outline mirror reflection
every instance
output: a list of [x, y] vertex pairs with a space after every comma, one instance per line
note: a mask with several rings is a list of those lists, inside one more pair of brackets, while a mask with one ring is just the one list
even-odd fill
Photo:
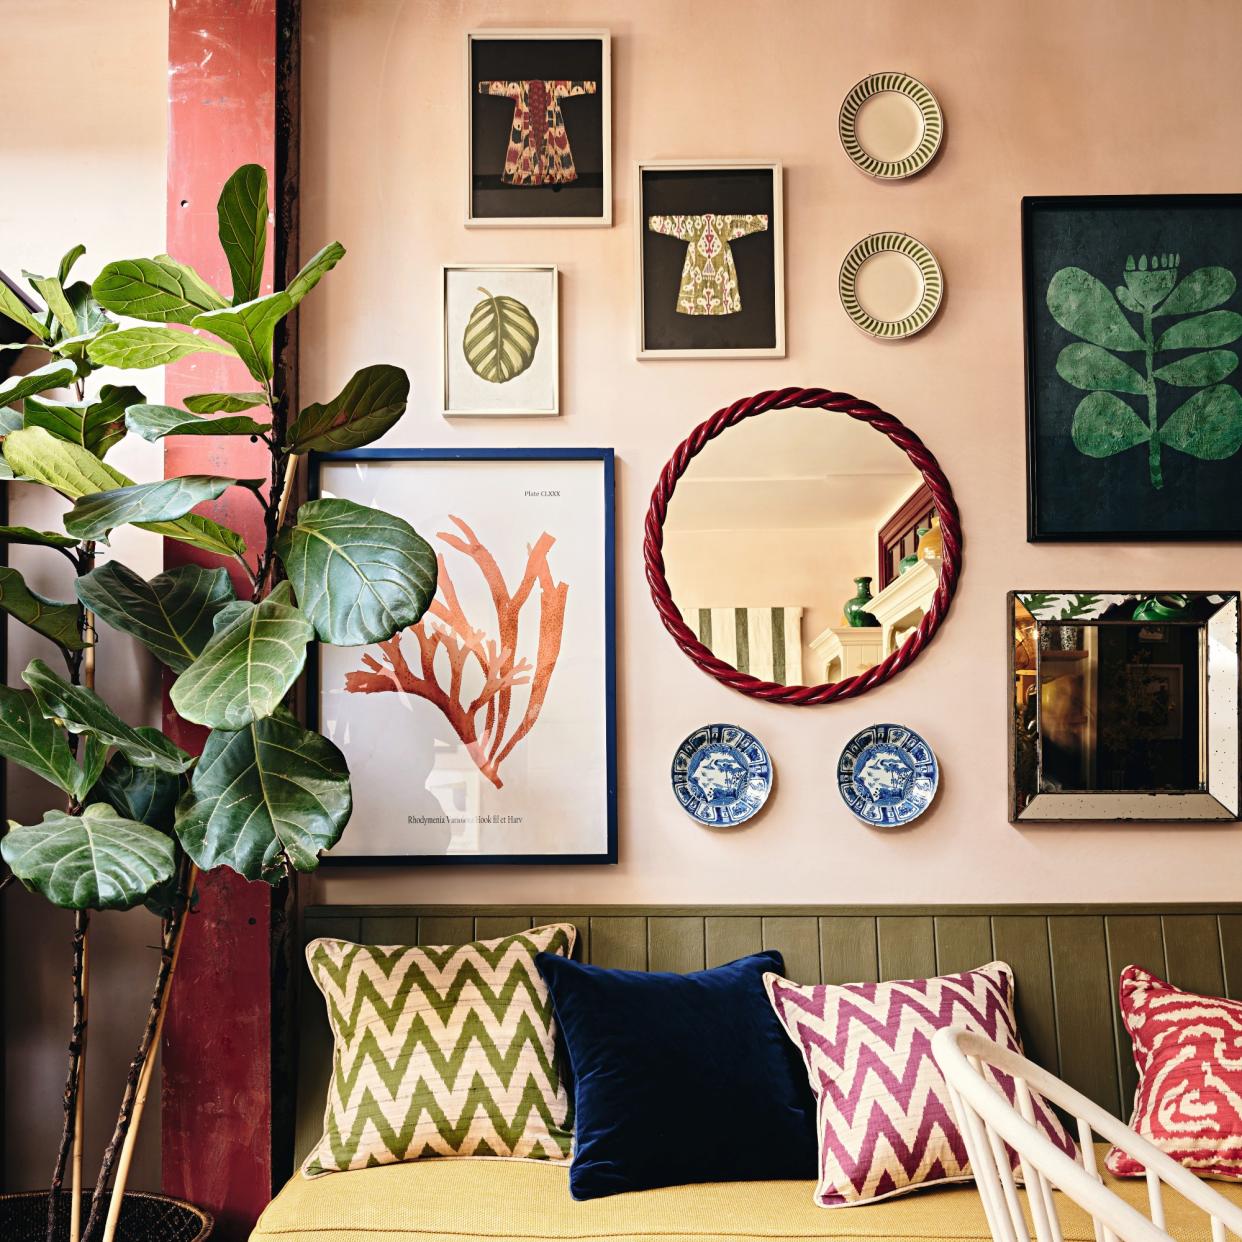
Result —
[[676, 485], [664, 525], [664, 553], [668, 586], [685, 621], [706, 647], [733, 667], [762, 679], [790, 685], [829, 683], [864, 672], [900, 646], [929, 608], [938, 583], [941, 554], [939, 523], [929, 491], [905, 453], [872, 427], [843, 415], [806, 409], [769, 412], [734, 425], [703, 447]]

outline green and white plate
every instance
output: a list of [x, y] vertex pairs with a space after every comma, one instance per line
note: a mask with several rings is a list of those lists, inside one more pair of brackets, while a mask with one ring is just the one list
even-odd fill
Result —
[[839, 277], [839, 294], [846, 312], [855, 325], [867, 334], [880, 339], [901, 339], [921, 331], [937, 313], [943, 296], [944, 282], [940, 266], [931, 251], [915, 238], [898, 231], [872, 234], [858, 242], [844, 258]]
[[943, 115], [935, 96], [921, 81], [905, 73], [885, 72], [868, 76], [854, 86], [844, 99], [839, 116], [839, 134], [843, 147], [853, 163], [870, 176], [881, 179], [899, 179], [915, 175], [929, 164], [939, 150], [944, 130]]

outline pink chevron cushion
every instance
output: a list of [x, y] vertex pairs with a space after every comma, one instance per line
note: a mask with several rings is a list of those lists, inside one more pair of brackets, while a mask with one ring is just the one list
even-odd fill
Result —
[[[1130, 1126], [1179, 1163], [1204, 1176], [1233, 1180], [1242, 1179], [1242, 1002], [1184, 992], [1133, 964], [1121, 972], [1119, 989], [1121, 1014], [1131, 1037], [1139, 1077]], [[1144, 1168], [1123, 1150], [1112, 1148], [1106, 1159], [1107, 1168], [1117, 1176], [1142, 1176]]]
[[[823, 1207], [842, 1207], [869, 1203], [929, 1185], [972, 1179], [965, 1146], [951, 1106], [947, 1083], [932, 1054], [931, 1039], [937, 1030], [957, 1024], [1021, 1052], [1013, 1005], [1014, 979], [1008, 964], [995, 962], [965, 973], [920, 980], [838, 985], [798, 985], [769, 972], [763, 976], [769, 999], [789, 1035], [801, 1051], [817, 1101], [819, 1176], [815, 1199]], [[1033, 1094], [1034, 1115], [1044, 1132], [1069, 1154], [1077, 1147], [1045, 1100]], [[993, 1079], [1013, 1101], [1014, 1085], [1009, 1077], [995, 1072]]]

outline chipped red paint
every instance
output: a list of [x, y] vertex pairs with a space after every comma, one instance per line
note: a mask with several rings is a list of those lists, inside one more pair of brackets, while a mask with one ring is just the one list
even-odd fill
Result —
[[[164, 1035], [162, 1119], [163, 1189], [215, 1214], [220, 1242], [243, 1242], [270, 1196], [272, 1179], [271, 1090], [270, 889], [221, 871], [200, 882], [201, 903], [187, 931]], [[225, 179], [240, 164], [252, 162], [275, 168], [278, 0], [171, 0], [169, 11], [169, 90], [167, 250], [196, 267], [203, 277], [226, 293], [230, 287], [228, 268], [217, 240], [216, 198]], [[267, 450], [249, 440], [186, 438], [165, 441], [165, 476], [204, 472], [252, 478], [267, 475]], [[242, 364], [221, 356], [201, 353], [168, 368], [166, 398], [172, 404], [192, 393], [254, 387]], [[262, 538], [260, 512], [251, 495], [236, 490], [199, 510], [239, 531], [253, 544]], [[188, 750], [199, 751], [206, 731], [177, 719], [165, 696], [164, 722], [171, 736]], [[165, 543], [165, 565], [223, 562], [175, 542]], [[272, 290], [272, 241], [270, 232], [262, 292]], [[230, 565], [239, 592], [248, 587], [237, 565]]]

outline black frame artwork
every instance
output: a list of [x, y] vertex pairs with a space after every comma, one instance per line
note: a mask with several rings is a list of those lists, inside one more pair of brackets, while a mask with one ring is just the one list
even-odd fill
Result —
[[1023, 198], [1022, 211], [1027, 420], [1028, 541], [1204, 541], [1242, 539], [1242, 393], [1237, 351], [1242, 343], [1242, 194]]

